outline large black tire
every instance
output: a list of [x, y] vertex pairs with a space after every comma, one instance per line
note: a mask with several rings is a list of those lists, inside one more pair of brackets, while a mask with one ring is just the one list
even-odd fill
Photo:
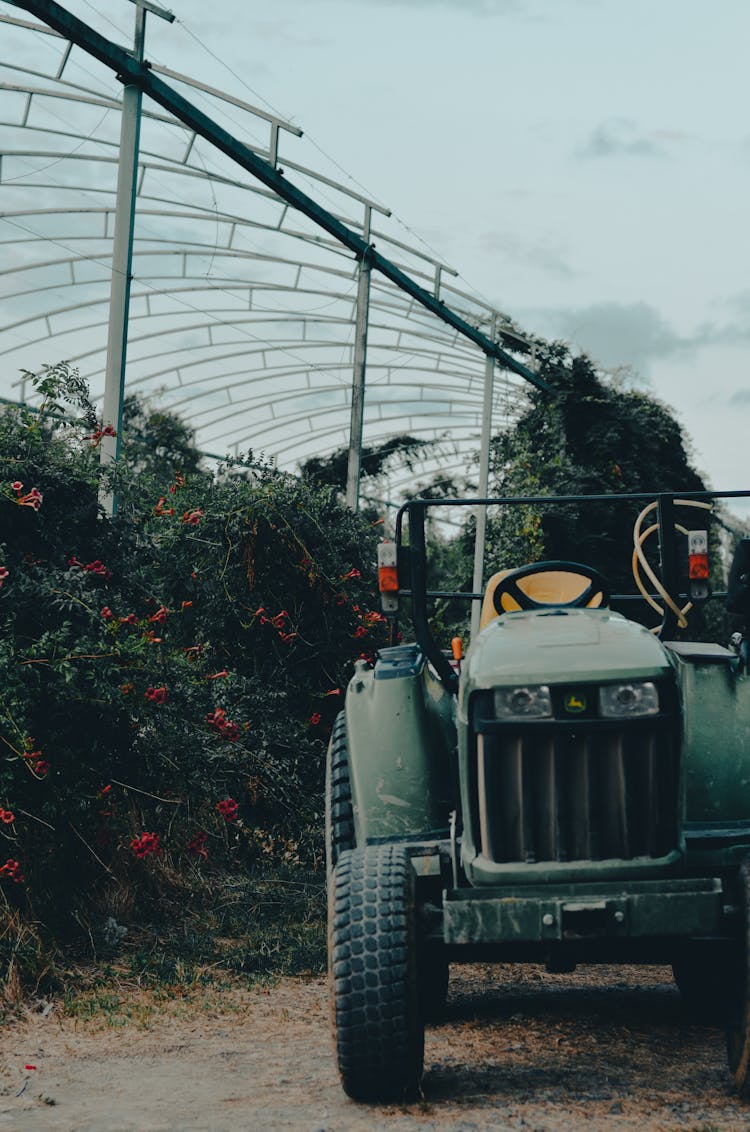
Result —
[[349, 763], [345, 715], [343, 711], [336, 716], [327, 752], [325, 802], [325, 830], [327, 871], [329, 875], [335, 867], [341, 853], [355, 847], [355, 839], [352, 800], [349, 773]]
[[735, 1089], [742, 1098], [750, 1100], [750, 858], [745, 858], [739, 868], [739, 902], [741, 906], [741, 937], [738, 957], [733, 964], [735, 975], [734, 1001], [727, 1027], [727, 1052], [729, 1067]]
[[413, 869], [407, 851], [400, 845], [365, 846], [342, 854], [335, 869], [329, 929], [329, 967], [338, 1064], [344, 1090], [353, 1099], [363, 1101], [402, 1101], [418, 1095], [423, 1066], [424, 1026], [420, 1010], [417, 971], [416, 916]]
[[729, 1018], [736, 991], [736, 958], [724, 945], [702, 941], [688, 941], [672, 963], [673, 974], [687, 1011], [698, 1021], [709, 1023], [724, 1024]]
[[449, 963], [443, 948], [437, 945], [429, 947], [423, 945], [420, 950], [418, 964], [420, 1007], [424, 1020], [430, 1022], [443, 1018], [447, 999], [449, 979]]

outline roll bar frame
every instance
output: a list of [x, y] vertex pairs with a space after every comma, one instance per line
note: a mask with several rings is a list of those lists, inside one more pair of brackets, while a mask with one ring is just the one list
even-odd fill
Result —
[[[399, 593], [412, 600], [412, 615], [417, 642], [447, 690], [456, 693], [459, 680], [449, 661], [433, 637], [428, 617], [428, 604], [431, 599], [442, 597], [465, 601], [482, 600], [483, 593], [460, 591], [428, 591], [427, 586], [427, 559], [425, 523], [428, 510], [439, 507], [462, 508], [521, 505], [550, 505], [584, 503], [657, 503], [658, 538], [661, 578], [669, 594], [680, 596], [680, 569], [673, 538], [665, 538], [663, 532], [674, 530], [676, 499], [705, 502], [736, 498], [750, 498], [750, 489], [727, 492], [698, 491], [627, 494], [506, 496], [459, 499], [412, 499], [402, 505], [396, 516], [395, 532], [399, 567]], [[675, 614], [667, 607], [660, 632], [669, 634], [675, 631], [677, 624]], [[624, 602], [643, 599], [637, 594], [613, 594], [611, 601]], [[409, 580], [408, 589], [402, 586], [402, 574], [404, 568]], [[710, 595], [714, 599], [727, 597], [723, 590]], [[405, 526], [409, 541], [405, 542]]]

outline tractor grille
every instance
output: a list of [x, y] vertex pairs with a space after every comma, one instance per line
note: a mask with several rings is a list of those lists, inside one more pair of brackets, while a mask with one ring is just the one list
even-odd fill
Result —
[[615, 730], [584, 726], [571, 730], [502, 727], [476, 736], [475, 814], [482, 854], [494, 862], [572, 861], [664, 856], [677, 845], [677, 785], [676, 754], [667, 729], [655, 722], [625, 725]]

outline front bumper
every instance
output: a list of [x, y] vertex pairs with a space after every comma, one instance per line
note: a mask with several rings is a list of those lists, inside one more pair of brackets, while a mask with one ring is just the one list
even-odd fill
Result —
[[721, 879], [711, 877], [629, 882], [626, 886], [614, 883], [593, 883], [570, 885], [546, 885], [539, 887], [454, 889], [445, 893], [442, 912], [442, 942], [450, 947], [526, 943], [571, 943], [600, 940], [622, 941], [660, 937], [679, 938], [720, 934], [726, 927], [727, 910]]

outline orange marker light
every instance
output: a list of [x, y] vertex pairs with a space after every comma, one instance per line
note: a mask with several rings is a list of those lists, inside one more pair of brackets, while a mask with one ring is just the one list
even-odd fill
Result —
[[690, 580], [705, 580], [709, 578], [709, 563], [707, 554], [689, 554], [689, 576]]
[[382, 593], [394, 593], [398, 592], [399, 586], [397, 568], [395, 565], [385, 565], [378, 568], [378, 577], [379, 591]]
[[398, 557], [396, 543], [386, 539], [379, 543], [377, 549], [378, 577], [378, 585], [381, 596], [380, 600], [382, 612], [387, 615], [395, 616], [398, 612], [399, 600]]
[[462, 639], [459, 637], [454, 637], [451, 641], [451, 647], [453, 659], [456, 661], [461, 661], [463, 654], [463, 650]]

